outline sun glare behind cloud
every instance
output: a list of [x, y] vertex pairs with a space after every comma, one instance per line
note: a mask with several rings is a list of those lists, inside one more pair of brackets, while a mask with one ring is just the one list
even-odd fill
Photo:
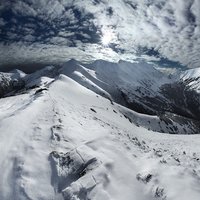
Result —
[[104, 28], [103, 30], [102, 28], [102, 35], [101, 42], [103, 46], [110, 46], [108, 45], [116, 39], [116, 37], [114, 33], [111, 29]]

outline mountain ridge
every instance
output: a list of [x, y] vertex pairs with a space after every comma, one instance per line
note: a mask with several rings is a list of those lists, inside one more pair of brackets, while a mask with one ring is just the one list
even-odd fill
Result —
[[[185, 79], [183, 77], [189, 76], [191, 70], [182, 73], [169, 76], [155, 69], [153, 65], [144, 62], [138, 63], [131, 63], [124, 61], [119, 61], [117, 64], [102, 60], [98, 60], [89, 64], [84, 64], [72, 58], [70, 61], [66, 62], [64, 66], [60, 68], [49, 66], [32, 74], [24, 75], [18, 79], [24, 84], [19, 85], [12, 94], [15, 94], [16, 90], [25, 92], [30, 89], [45, 87], [45, 85], [50, 84], [59, 74], [63, 74], [71, 78], [81, 85], [89, 89], [97, 94], [109, 99], [111, 103], [115, 102], [134, 111], [135, 113], [131, 115], [129, 111], [125, 114], [131, 122], [151, 130], [166, 133], [164, 132], [179, 134], [197, 134], [200, 128], [198, 109], [200, 97], [196, 89], [193, 90], [189, 84], [188, 79], [191, 83], [196, 84], [197, 77], [194, 79], [193, 77]], [[149, 120], [141, 120], [137, 112], [149, 116]], [[157, 116], [160, 120], [156, 120], [153, 116]], [[190, 96], [194, 96], [194, 97], [191, 103]], [[194, 68], [191, 73], [195, 74]], [[49, 79], [43, 77], [49, 77]]]

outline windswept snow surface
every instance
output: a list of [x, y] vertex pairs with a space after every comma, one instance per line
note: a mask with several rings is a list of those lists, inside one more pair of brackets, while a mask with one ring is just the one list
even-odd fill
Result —
[[[200, 135], [170, 135], [151, 131], [133, 124], [122, 112], [127, 109], [97, 94], [78, 83], [68, 76], [60, 75], [53, 81], [48, 78], [42, 78], [42, 84], [47, 84], [45, 90], [31, 89], [25, 94], [0, 99], [0, 184], [0, 199], [5, 200], [97, 200], [187, 200], [200, 200]], [[87, 72], [94, 77], [92, 70]]]

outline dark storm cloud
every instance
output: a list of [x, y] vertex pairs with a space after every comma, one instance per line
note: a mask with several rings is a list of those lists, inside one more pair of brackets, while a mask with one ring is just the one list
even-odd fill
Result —
[[[153, 0], [108, 0], [25, 0], [0, 0], [0, 55], [1, 65], [17, 63], [21, 64], [32, 63], [53, 63], [62, 62], [67, 59], [73, 57], [88, 61], [92, 59], [107, 59], [116, 61], [119, 59], [134, 60], [139, 56], [144, 59], [168, 63], [169, 67], [176, 61], [189, 67], [200, 67], [200, 15], [199, 11], [200, 5], [200, 0]], [[109, 43], [106, 46], [101, 43]], [[175, 61], [170, 63], [170, 60]]]

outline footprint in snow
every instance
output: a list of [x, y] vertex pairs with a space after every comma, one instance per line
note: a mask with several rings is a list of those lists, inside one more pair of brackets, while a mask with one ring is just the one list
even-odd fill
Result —
[[142, 182], [146, 184], [151, 181], [153, 175], [149, 173], [148, 174], [144, 174], [138, 173], [136, 176], [136, 178], [137, 180]]
[[[136, 175], [136, 179], [141, 182], [145, 184], [147, 184], [151, 182], [152, 182], [151, 185], [154, 184], [156, 183], [154, 182], [158, 182], [158, 180], [154, 179], [153, 181], [154, 176], [152, 174], [148, 173], [139, 173]], [[157, 185], [157, 184], [155, 185], [153, 185], [152, 194], [156, 199], [162, 200], [166, 200], [167, 198], [164, 188]]]
[[56, 141], [60, 141], [61, 139], [60, 134], [59, 134], [62, 129], [62, 126], [60, 125], [55, 125], [51, 127], [51, 139]]

